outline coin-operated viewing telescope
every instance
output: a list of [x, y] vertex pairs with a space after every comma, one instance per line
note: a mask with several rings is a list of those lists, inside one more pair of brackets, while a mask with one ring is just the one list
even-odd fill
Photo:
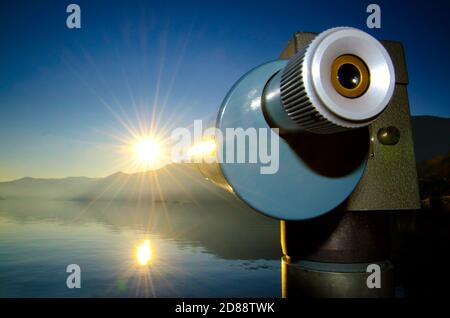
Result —
[[[277, 134], [279, 152], [278, 169], [275, 173], [261, 174], [262, 162], [238, 163], [222, 160], [217, 163], [203, 163], [198, 166], [204, 175], [217, 184], [231, 191], [246, 204], [264, 214], [281, 220], [283, 259], [283, 295], [338, 296], [388, 296], [392, 294], [392, 266], [388, 260], [388, 211], [420, 209], [408, 102], [406, 88], [408, 81], [402, 46], [396, 42], [380, 42], [365, 32], [349, 27], [338, 27], [319, 33], [296, 33], [281, 55], [281, 59], [258, 66], [243, 76], [233, 87], [224, 100], [213, 125], [227, 137], [215, 138], [217, 148], [222, 149], [222, 159], [230, 151], [236, 151], [239, 147], [250, 148], [250, 144], [227, 147], [230, 138], [226, 134], [227, 129], [267, 129]], [[367, 266], [373, 262], [381, 268], [381, 288], [367, 286]]]

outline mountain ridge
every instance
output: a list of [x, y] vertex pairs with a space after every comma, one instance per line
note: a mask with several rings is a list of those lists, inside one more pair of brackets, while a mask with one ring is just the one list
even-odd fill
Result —
[[170, 164], [160, 169], [130, 173], [119, 172], [100, 178], [72, 177], [56, 179], [52, 178], [36, 178], [28, 177], [0, 183], [0, 196], [4, 199], [22, 199], [27, 198], [31, 199], [40, 198], [81, 201], [110, 200], [132, 201], [139, 200], [162, 202], [195, 202], [199, 200], [225, 200], [231, 196], [225, 191], [216, 187], [211, 187], [210, 182], [205, 179], [194, 165], [184, 164]]
[[[130, 173], [119, 171], [104, 177], [96, 178], [81, 176], [74, 176], [63, 178], [42, 178], [26, 177], [10, 181], [0, 182], [0, 199], [46, 198], [50, 199], [84, 201], [101, 200], [121, 200], [126, 201], [142, 200], [160, 202], [194, 202], [198, 200], [227, 200], [232, 197], [229, 193], [217, 187], [211, 186], [211, 183], [204, 178], [194, 164], [183, 163], [179, 164], [171, 163], [160, 169]], [[416, 157], [419, 174], [419, 180], [422, 180], [421, 173], [425, 170], [424, 161], [429, 165], [432, 158], [448, 154], [450, 150], [450, 118], [430, 116], [413, 116], [412, 123]]]
[[415, 150], [416, 158], [416, 162], [419, 164], [424, 161], [432, 158], [438, 155], [446, 155], [450, 150], [450, 118], [425, 115], [413, 116], [411, 121], [412, 125]]

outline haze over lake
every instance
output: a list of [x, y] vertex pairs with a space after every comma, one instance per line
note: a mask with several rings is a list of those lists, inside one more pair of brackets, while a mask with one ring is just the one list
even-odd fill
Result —
[[[261, 216], [237, 203], [197, 204], [177, 204], [114, 202], [100, 202], [92, 204], [86, 202], [18, 200], [1, 200], [0, 205], [0, 297], [135, 297], [213, 297], [217, 296], [276, 297], [281, 296], [280, 269], [279, 225], [277, 221]], [[67, 289], [66, 284], [66, 266], [73, 263], [80, 265], [82, 273], [82, 289]], [[142, 267], [136, 260], [136, 245], [147, 239], [151, 242], [153, 256], [148, 265]]]

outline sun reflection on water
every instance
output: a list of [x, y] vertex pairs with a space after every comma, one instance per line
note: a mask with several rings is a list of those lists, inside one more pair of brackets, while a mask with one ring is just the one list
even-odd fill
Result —
[[145, 241], [137, 246], [136, 253], [136, 257], [138, 262], [141, 266], [145, 266], [149, 264], [151, 260], [153, 255], [151, 246], [149, 240], [145, 240]]

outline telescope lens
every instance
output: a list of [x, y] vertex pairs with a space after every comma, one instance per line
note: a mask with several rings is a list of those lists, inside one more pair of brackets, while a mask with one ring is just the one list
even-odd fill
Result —
[[356, 88], [359, 84], [361, 80], [361, 74], [356, 66], [352, 64], [344, 64], [338, 69], [338, 73], [337, 75], [339, 83], [345, 88], [348, 89], [352, 89]]
[[[360, 30], [349, 27], [340, 27], [327, 30], [321, 33], [296, 53], [281, 71], [273, 75], [264, 89], [262, 105], [268, 120], [274, 127], [278, 127], [287, 132], [304, 131], [320, 134], [330, 134], [361, 127], [367, 126], [379, 116], [388, 104], [393, 94], [395, 86], [395, 70], [389, 54], [381, 43], [370, 35]], [[307, 39], [302, 37], [302, 42], [309, 39], [309, 34]]]
[[332, 64], [331, 75], [331, 81], [336, 91], [341, 95], [348, 98], [356, 98], [362, 96], [367, 90], [370, 84], [370, 73], [365, 63], [360, 58], [353, 55], [347, 54], [336, 58]]

